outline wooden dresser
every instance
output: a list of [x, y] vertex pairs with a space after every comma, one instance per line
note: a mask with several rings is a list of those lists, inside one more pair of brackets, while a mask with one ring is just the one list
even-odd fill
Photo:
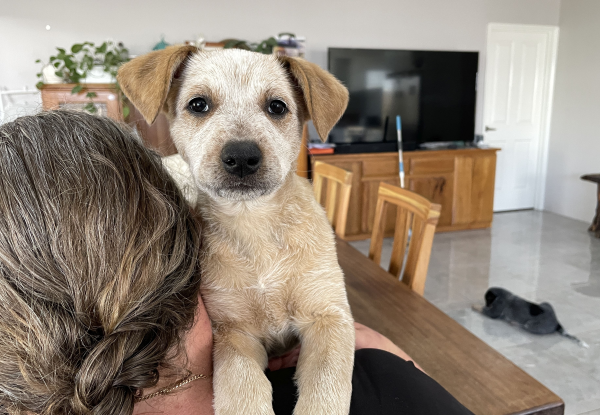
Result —
[[[42, 105], [44, 110], [66, 109], [83, 111], [84, 106], [88, 103], [93, 103], [97, 111], [97, 115], [105, 115], [118, 121], [122, 121], [122, 113], [121, 102], [115, 84], [88, 84], [78, 93], [73, 94], [71, 91], [77, 84], [45, 84], [41, 90]], [[85, 95], [91, 91], [97, 95], [93, 98], [89, 98]]]
[[[406, 188], [419, 194], [433, 202], [443, 205], [437, 231], [447, 231], [484, 228], [490, 227], [493, 219], [493, 204], [496, 164], [496, 149], [459, 149], [404, 152], [404, 161], [406, 176]], [[380, 153], [317, 155], [312, 157], [312, 162], [321, 161], [340, 167], [353, 172], [353, 180], [346, 232], [346, 240], [355, 240], [366, 239], [371, 236], [379, 183], [384, 182], [399, 186], [398, 153]], [[395, 212], [387, 213], [386, 234], [393, 235]]]

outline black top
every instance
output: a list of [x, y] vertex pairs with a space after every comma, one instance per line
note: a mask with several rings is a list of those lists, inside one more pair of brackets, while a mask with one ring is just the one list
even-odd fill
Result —
[[[353, 389], [351, 402], [350, 415], [389, 415], [393, 414], [408, 415], [474, 415], [463, 406], [440, 385], [428, 376], [416, 368], [412, 362], [408, 362], [390, 353], [376, 349], [363, 349], [356, 352], [352, 383]], [[294, 382], [295, 367], [272, 372], [268, 371], [266, 373], [273, 386], [273, 405], [276, 415], [291, 415], [297, 399], [297, 389]]]

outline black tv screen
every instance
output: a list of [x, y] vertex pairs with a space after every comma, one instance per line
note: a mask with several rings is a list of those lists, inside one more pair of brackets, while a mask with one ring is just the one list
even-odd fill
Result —
[[337, 126], [332, 130], [329, 141], [337, 144], [337, 152], [343, 152], [345, 147], [352, 147], [351, 152], [374, 151], [397, 151], [396, 115], [401, 115], [403, 146], [404, 150], [415, 150], [423, 143], [436, 142], [472, 141], [474, 137], [478, 52], [461, 52], [330, 48], [328, 55], [328, 69], [348, 88], [350, 96], [348, 107]]

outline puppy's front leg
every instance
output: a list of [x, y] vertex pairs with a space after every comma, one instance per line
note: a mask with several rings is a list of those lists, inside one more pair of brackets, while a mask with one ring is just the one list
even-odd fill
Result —
[[293, 415], [348, 415], [352, 390], [352, 373], [353, 369], [355, 336], [353, 322], [347, 305], [323, 304], [322, 308], [318, 306], [316, 310], [298, 319], [298, 324], [302, 345], [297, 367], [296, 377], [299, 393], [299, 397]]
[[272, 404], [272, 387], [264, 373], [268, 360], [266, 352], [263, 346], [255, 337], [239, 331], [229, 330], [216, 330], [214, 337], [214, 370], [213, 379], [215, 415], [274, 415]]

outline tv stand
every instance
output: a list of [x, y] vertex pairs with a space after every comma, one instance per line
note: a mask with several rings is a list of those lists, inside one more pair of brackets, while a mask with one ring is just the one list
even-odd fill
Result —
[[376, 143], [353, 144], [337, 143], [335, 148], [336, 154], [361, 154], [372, 153], [393, 152], [397, 152], [398, 148], [398, 142], [374, 142]]
[[[432, 150], [404, 152], [404, 160], [406, 179], [406, 188], [442, 205], [442, 209], [437, 231], [448, 231], [487, 228], [492, 225], [496, 161], [496, 149], [486, 149], [466, 148], [453, 150]], [[399, 186], [398, 156], [397, 152], [379, 153], [317, 155], [312, 157], [312, 162], [320, 161], [334, 165], [353, 172], [353, 180], [345, 239], [350, 240], [370, 239], [374, 219], [379, 183], [384, 182]], [[386, 235], [393, 236], [395, 214], [387, 214]]]
[[451, 141], [447, 142], [435, 142], [423, 143], [419, 146], [421, 150], [453, 150], [458, 149], [477, 148], [472, 142], [458, 141]]

